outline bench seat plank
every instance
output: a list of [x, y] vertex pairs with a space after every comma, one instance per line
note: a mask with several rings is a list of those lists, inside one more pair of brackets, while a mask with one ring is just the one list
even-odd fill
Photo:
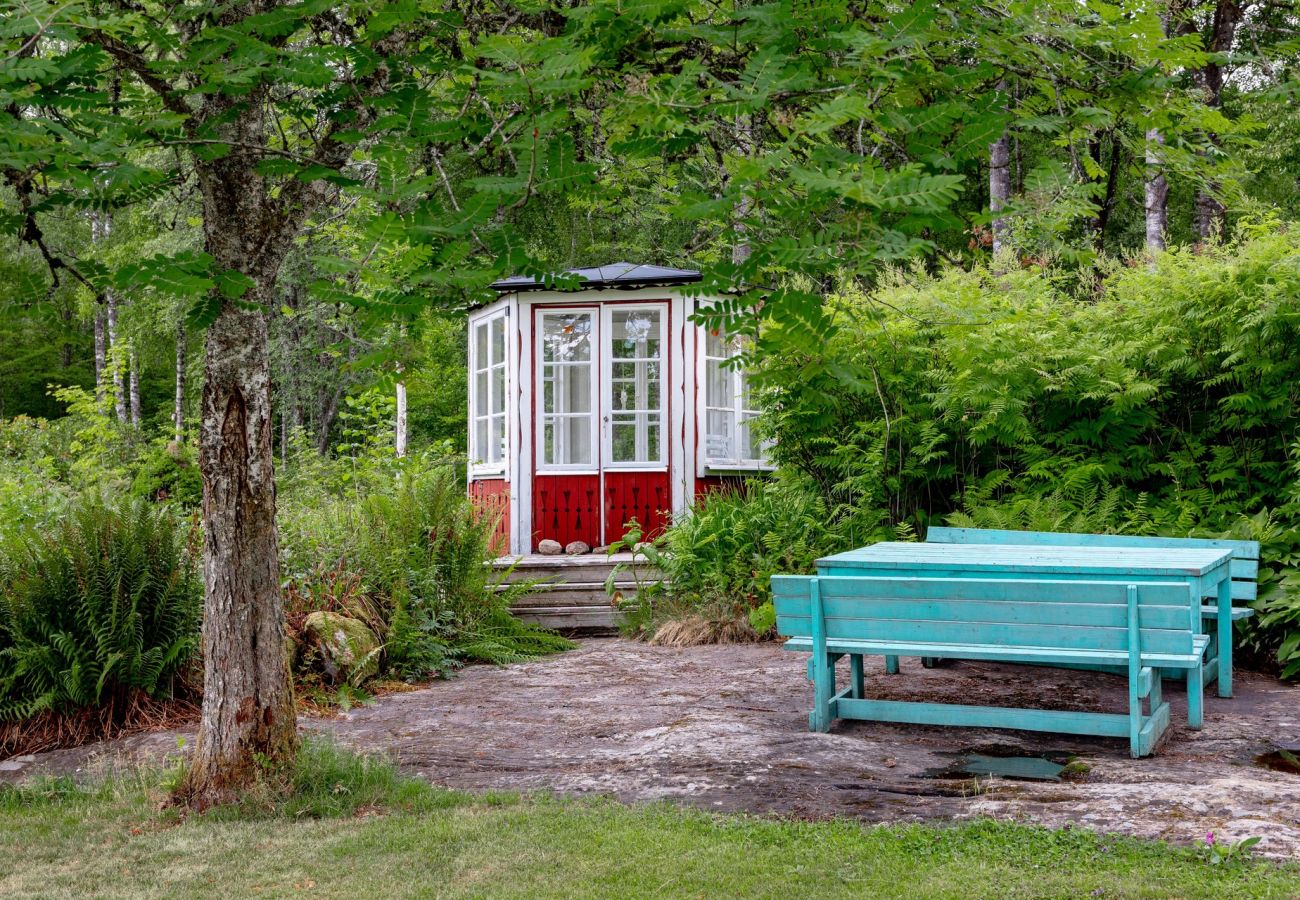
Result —
[[[910, 657], [931, 657], [1050, 665], [1093, 664], [1119, 665], [1128, 663], [1128, 651], [1103, 651], [1063, 648], [1019, 648], [997, 645], [829, 639], [825, 644], [831, 653]], [[1142, 666], [1185, 669], [1193, 668], [1202, 663], [1209, 636], [1199, 634], [1194, 641], [1194, 652], [1189, 654], [1141, 653]], [[814, 650], [811, 637], [795, 636], [787, 639], [782, 648], [788, 651], [810, 653]]]

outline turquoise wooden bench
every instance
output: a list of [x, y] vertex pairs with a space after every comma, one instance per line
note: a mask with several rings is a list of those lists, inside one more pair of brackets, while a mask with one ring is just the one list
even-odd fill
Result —
[[[981, 545], [1035, 545], [1057, 547], [1099, 547], [1161, 549], [1211, 549], [1230, 550], [1231, 598], [1235, 603], [1256, 600], [1260, 546], [1258, 542], [1248, 541], [1065, 533], [943, 527], [931, 527], [927, 534], [926, 543]], [[1203, 603], [1201, 612], [1211, 638], [1207, 650], [1208, 659], [1202, 675], [1205, 685], [1216, 681], [1219, 697], [1232, 696], [1232, 627], [1234, 622], [1254, 614], [1254, 610], [1245, 606], [1230, 605], [1221, 609], [1214, 594], [1207, 594], [1208, 603]], [[1166, 677], [1184, 674], [1165, 671]]]
[[[778, 632], [788, 638], [784, 649], [810, 653], [815, 702], [809, 718], [812, 731], [827, 731], [835, 718], [932, 725], [1005, 728], [1129, 738], [1132, 757], [1148, 756], [1170, 723], [1169, 705], [1162, 699], [1158, 668], [1176, 668], [1194, 673], [1188, 685], [1200, 685], [1208, 636], [1198, 633], [1199, 601], [1184, 583], [1140, 583], [1028, 580], [1012, 578], [935, 578], [774, 576], [772, 582]], [[1049, 665], [1091, 664], [1123, 666], [1128, 678], [1128, 714], [1008, 708], [868, 699], [866, 695], [862, 656], [949, 658]], [[851, 684], [836, 691], [835, 661], [850, 656]]]

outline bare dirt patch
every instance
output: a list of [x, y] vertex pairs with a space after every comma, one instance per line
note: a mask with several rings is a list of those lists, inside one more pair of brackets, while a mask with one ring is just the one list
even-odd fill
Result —
[[[841, 722], [827, 735], [806, 730], [812, 689], [804, 676], [805, 655], [786, 654], [773, 644], [658, 647], [617, 639], [592, 639], [571, 653], [508, 668], [473, 667], [452, 680], [384, 698], [335, 719], [304, 719], [304, 729], [331, 734], [359, 749], [389, 753], [405, 768], [440, 785], [461, 789], [542, 790], [566, 794], [607, 794], [626, 801], [668, 799], [710, 809], [810, 817], [852, 816], [873, 822], [999, 817], [1059, 826], [1078, 824], [1105, 831], [1191, 843], [1213, 830], [1220, 841], [1262, 835], [1259, 853], [1300, 857], [1300, 776], [1260, 765], [1256, 758], [1300, 741], [1300, 690], [1259, 675], [1238, 672], [1235, 699], [1207, 698], [1206, 728], [1198, 733], [1185, 728], [1185, 693], [1166, 682], [1174, 724], [1154, 758], [1130, 760], [1126, 741], [1018, 732]], [[869, 672], [868, 695], [882, 698], [1121, 711], [1127, 699], [1123, 679], [1094, 673], [977, 663], [954, 663], [930, 671], [906, 659], [900, 676]], [[155, 759], [177, 749], [176, 731], [36, 756], [0, 772], [0, 780], [16, 780], [37, 772], [76, 772], [105, 766], [97, 760]], [[964, 754], [1077, 757], [1064, 783], [934, 776]]]

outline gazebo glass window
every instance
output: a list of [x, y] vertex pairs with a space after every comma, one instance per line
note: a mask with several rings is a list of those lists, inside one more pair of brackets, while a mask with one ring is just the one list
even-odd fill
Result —
[[507, 374], [506, 343], [506, 318], [503, 312], [474, 324], [471, 345], [472, 401], [471, 418], [471, 458], [478, 469], [502, 469], [504, 465], [506, 436]]
[[542, 462], [546, 467], [593, 467], [593, 393], [592, 312], [579, 312], [546, 312], [541, 318], [542, 394], [541, 436]]
[[744, 350], [744, 337], [730, 336], [709, 330], [705, 342], [705, 424], [706, 464], [714, 468], [763, 468], [768, 466], [768, 444], [757, 439], [753, 432], [752, 422], [760, 413], [745, 369], [738, 361]]
[[663, 463], [663, 390], [664, 316], [661, 308], [615, 309], [610, 314], [610, 463], [616, 465], [657, 465]]

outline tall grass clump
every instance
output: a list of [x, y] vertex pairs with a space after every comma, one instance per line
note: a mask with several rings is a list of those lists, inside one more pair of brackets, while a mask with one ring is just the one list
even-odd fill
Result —
[[187, 539], [191, 531], [169, 508], [127, 498], [112, 500], [89, 494], [71, 503], [56, 523], [11, 536], [0, 548], [0, 726], [0, 744], [20, 742], [23, 729], [50, 728], [86, 732], [88, 736], [127, 726], [136, 718], [158, 716], [155, 702], [188, 693], [183, 676], [199, 644], [201, 591]]

